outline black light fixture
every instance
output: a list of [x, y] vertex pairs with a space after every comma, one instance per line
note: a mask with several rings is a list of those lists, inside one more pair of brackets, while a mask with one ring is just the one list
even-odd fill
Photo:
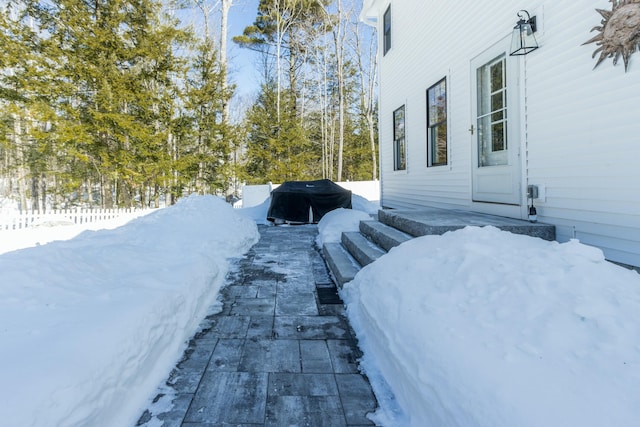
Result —
[[534, 205], [533, 206], [533, 201], [532, 199], [532, 203], [530, 207], [529, 206], [528, 220], [532, 223], [536, 223], [537, 221], [537, 211]]
[[527, 206], [528, 204], [528, 199], [531, 198], [531, 204], [529, 207], [528, 217], [529, 221], [533, 223], [537, 222], [537, 211], [534, 205], [534, 199], [538, 197], [538, 187], [534, 185], [529, 185], [527, 188]]
[[526, 55], [539, 47], [536, 39], [534, 35], [537, 29], [536, 26], [536, 17], [530, 17], [529, 13], [525, 10], [521, 10], [516, 14], [520, 18], [513, 30], [512, 37], [510, 54], [511, 56]]

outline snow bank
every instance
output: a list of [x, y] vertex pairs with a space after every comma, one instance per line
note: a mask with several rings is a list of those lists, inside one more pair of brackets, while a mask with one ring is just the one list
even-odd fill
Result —
[[192, 336], [207, 309], [214, 301], [228, 268], [226, 259], [241, 255], [259, 239], [255, 223], [236, 214], [230, 206], [216, 198], [191, 196], [172, 207], [160, 210], [115, 229], [83, 233], [74, 239], [7, 253], [0, 256], [0, 376], [3, 386], [0, 390], [0, 420], [6, 426], [124, 426], [133, 425], [153, 392], [166, 376], [183, 351], [186, 340]]
[[0, 254], [20, 249], [42, 245], [57, 240], [68, 240], [75, 237], [84, 231], [91, 230], [111, 229], [119, 227], [134, 219], [150, 213], [154, 211], [150, 209], [119, 216], [118, 218], [76, 225], [72, 223], [68, 224], [60, 222], [56, 224], [45, 224], [17, 230], [4, 230], [0, 231]]
[[[378, 416], [404, 426], [623, 426], [640, 425], [640, 316], [640, 275], [606, 262], [601, 251], [574, 241], [562, 244], [504, 232], [492, 227], [481, 228], [469, 227], [443, 236], [426, 236], [404, 243], [362, 270], [341, 292], [364, 353], [363, 366], [376, 386], [381, 375], [390, 387], [406, 417], [384, 409]], [[376, 391], [384, 402], [384, 391]]]
[[380, 205], [378, 201], [371, 201], [363, 197], [356, 194], [352, 194], [352, 209], [362, 211], [372, 215], [377, 213], [380, 209]]
[[241, 208], [236, 210], [239, 214], [253, 221], [257, 224], [264, 225], [272, 225], [274, 224], [267, 220], [267, 215], [270, 204], [271, 198], [267, 197], [262, 203], [258, 205], [245, 208]]
[[351, 209], [338, 208], [324, 215], [318, 224], [318, 235], [316, 239], [316, 243], [321, 249], [324, 243], [335, 242], [340, 242], [342, 232], [349, 231], [359, 231], [359, 224], [361, 220], [372, 220], [371, 216], [366, 213], [359, 210]]

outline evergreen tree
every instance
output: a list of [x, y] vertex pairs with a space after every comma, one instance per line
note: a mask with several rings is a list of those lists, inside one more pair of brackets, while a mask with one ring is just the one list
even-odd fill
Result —
[[294, 93], [293, 106], [297, 110], [298, 92], [298, 86], [297, 82], [298, 74], [306, 59], [306, 54], [308, 47], [306, 34], [311, 33], [312, 29], [323, 25], [327, 17], [322, 0], [260, 0], [258, 7], [257, 16], [254, 24], [245, 28], [243, 35], [234, 37], [234, 41], [241, 46], [257, 50], [265, 54], [274, 56], [276, 64], [275, 76], [272, 76], [276, 83], [277, 97], [276, 101], [277, 119], [280, 120], [281, 102], [280, 96], [283, 87], [281, 80], [283, 69], [282, 58], [288, 66], [287, 73], [289, 81], [288, 90]]
[[226, 137], [229, 133], [228, 125], [223, 120], [224, 107], [231, 96], [233, 87], [228, 87], [224, 93], [224, 83], [225, 76], [217, 59], [217, 55], [213, 41], [208, 38], [198, 44], [195, 57], [189, 74], [186, 80], [187, 86], [185, 94], [185, 112], [191, 123], [194, 140], [194, 144], [185, 154], [185, 172], [190, 176], [196, 191], [203, 193], [217, 192], [224, 193], [229, 186], [231, 173], [229, 159], [231, 147]]
[[240, 45], [263, 51], [264, 63], [276, 62], [275, 70], [265, 66], [264, 82], [259, 98], [247, 113], [243, 127], [230, 125], [228, 107], [234, 88], [226, 83], [226, 66], [208, 33], [200, 39], [179, 28], [179, 24], [163, 14], [161, 0], [10, 0], [0, 4], [0, 142], [0, 192], [20, 195], [23, 208], [42, 208], [52, 200], [54, 207], [98, 204], [104, 207], [157, 204], [163, 193], [172, 201], [189, 192], [227, 194], [236, 183], [239, 163], [247, 181], [254, 183], [334, 177], [340, 169], [339, 154], [343, 150], [343, 179], [363, 179], [375, 174], [374, 108], [373, 71], [367, 72], [367, 92], [364, 97], [364, 79], [358, 79], [352, 64], [357, 64], [361, 76], [368, 62], [360, 63], [360, 48], [348, 49], [353, 45], [351, 24], [339, 26], [338, 17], [344, 20], [355, 14], [340, 13], [342, 3], [325, 0], [260, 0], [256, 21], [236, 40]]
[[[167, 146], [177, 97], [175, 78], [182, 65], [172, 49], [186, 40], [185, 33], [175, 28], [177, 24], [162, 14], [160, 2], [152, 0], [97, 0], [90, 3], [78, 0], [54, 0], [46, 4], [35, 1], [20, 2], [20, 19], [8, 21], [4, 15], [0, 24], [13, 52], [2, 59], [0, 95], [7, 102], [14, 102], [16, 110], [29, 119], [17, 124], [15, 115], [13, 128], [21, 131], [11, 139], [14, 147], [28, 139], [36, 148], [38, 162], [29, 165], [30, 176], [41, 177], [40, 169], [46, 169], [57, 187], [66, 193], [87, 194], [88, 203], [92, 203], [94, 183], [98, 183], [101, 191], [100, 203], [104, 206], [131, 205], [138, 196], [143, 201], [148, 188], [153, 188], [156, 193], [162, 178], [171, 173], [171, 151]], [[12, 100], [10, 89], [12, 85], [21, 98]], [[6, 30], [21, 26], [20, 32]], [[26, 28], [24, 22], [29, 22], [34, 28]], [[26, 51], [29, 55], [15, 55]], [[9, 63], [11, 57], [20, 58]]]
[[[353, 2], [343, 1], [283, 0], [260, 0], [254, 24], [245, 28], [243, 35], [233, 39], [242, 46], [257, 50], [266, 58], [272, 56], [276, 64], [275, 72], [265, 72], [265, 81], [274, 83], [276, 94], [275, 111], [271, 118], [283, 126], [284, 115], [296, 114], [308, 142], [310, 164], [306, 167], [307, 175], [312, 174], [314, 178], [327, 177], [331, 179], [370, 179], [375, 173], [375, 142], [370, 137], [372, 112], [366, 100], [373, 96], [370, 86], [364, 87], [369, 80], [356, 78], [356, 63], [361, 70], [365, 65], [360, 57], [354, 57], [362, 54], [359, 44], [358, 24], [350, 21], [358, 14], [352, 9]], [[257, 172], [264, 157], [250, 158], [258, 153], [250, 148], [247, 152], [250, 169]], [[280, 84], [280, 75], [289, 73], [289, 87]], [[365, 90], [370, 97], [360, 103], [361, 96], [355, 96]], [[286, 91], [288, 100], [281, 103], [279, 94]], [[285, 72], [280, 65], [281, 57], [289, 67]], [[364, 135], [368, 136], [368, 145], [363, 147]], [[265, 102], [257, 102], [262, 108], [269, 107]], [[249, 116], [249, 122], [256, 124], [255, 119]], [[361, 115], [368, 119], [365, 123], [360, 119]], [[365, 124], [370, 125], [366, 130], [360, 127]], [[369, 174], [362, 173], [368, 167]]]
[[3, 168], [11, 187], [16, 183], [21, 199], [22, 209], [37, 209], [43, 206], [46, 193], [43, 177], [49, 167], [48, 160], [52, 151], [51, 138], [48, 132], [52, 115], [49, 99], [56, 94], [46, 86], [48, 66], [47, 58], [43, 56], [37, 27], [29, 22], [26, 5], [8, 3], [0, 9], [0, 41], [5, 48], [0, 56], [0, 103], [2, 107], [0, 126], [3, 157]]
[[318, 157], [311, 151], [311, 144], [302, 125], [298, 119], [292, 106], [294, 97], [288, 92], [282, 94], [283, 108], [279, 126], [277, 121], [276, 112], [277, 92], [274, 84], [265, 84], [255, 104], [247, 114], [248, 137], [247, 142], [246, 179], [248, 183], [282, 182], [292, 180], [306, 180], [315, 178], [312, 165], [318, 162]]

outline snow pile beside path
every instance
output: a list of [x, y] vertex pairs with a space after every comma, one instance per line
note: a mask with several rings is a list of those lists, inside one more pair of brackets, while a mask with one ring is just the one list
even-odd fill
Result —
[[227, 258], [241, 255], [259, 239], [255, 223], [237, 215], [230, 206], [216, 198], [191, 196], [172, 207], [160, 210], [115, 229], [83, 233], [74, 239], [8, 253], [0, 256], [0, 376], [3, 386], [0, 392], [0, 420], [6, 426], [122, 426], [133, 425], [156, 387], [166, 376], [183, 351], [186, 340], [192, 336], [207, 309], [214, 301], [228, 268]]
[[[562, 244], [504, 232], [492, 227], [468, 228], [440, 236], [426, 236], [404, 243], [362, 270], [353, 281], [345, 285], [342, 295], [364, 352], [363, 366], [376, 384], [382, 374], [408, 419], [397, 424], [407, 426], [630, 426], [640, 424], [640, 344], [640, 275], [606, 262], [601, 251], [574, 241]], [[398, 415], [383, 412], [378, 417], [392, 419]]]
[[371, 201], [361, 196], [352, 193], [352, 209], [362, 211], [372, 215], [377, 214], [381, 207], [378, 201]]
[[342, 232], [351, 231], [358, 231], [360, 221], [372, 219], [370, 215], [359, 210], [351, 209], [338, 208], [324, 215], [318, 224], [318, 235], [316, 239], [316, 243], [319, 248], [322, 248], [324, 243], [335, 242], [340, 242]]
[[264, 225], [273, 225], [273, 223], [267, 220], [267, 215], [270, 204], [271, 198], [269, 197], [259, 205], [246, 208], [241, 208], [236, 210], [239, 214], [252, 220], [257, 224]]
[[119, 216], [118, 218], [76, 225], [60, 223], [53, 226], [38, 226], [15, 230], [4, 230], [0, 232], [0, 254], [6, 253], [14, 250], [46, 244], [56, 240], [68, 240], [75, 237], [84, 231], [91, 230], [111, 229], [119, 227], [136, 218], [149, 214], [155, 210], [149, 209]]

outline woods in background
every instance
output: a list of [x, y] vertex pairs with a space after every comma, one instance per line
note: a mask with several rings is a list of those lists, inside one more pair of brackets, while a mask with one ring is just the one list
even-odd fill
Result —
[[[376, 154], [374, 98], [375, 64], [375, 36], [358, 21], [355, 9], [344, 10], [340, 0], [329, 3], [318, 0], [264, 0], [259, 3], [255, 24], [233, 40], [245, 47], [259, 51], [264, 79], [253, 105], [247, 106], [244, 120], [230, 121], [229, 107], [235, 90], [227, 74], [226, 31], [230, 0], [171, 5], [153, 0], [51, 0], [47, 2], [20, 0], [0, 3], [0, 98], [0, 197], [18, 198], [22, 209], [40, 209], [76, 206], [158, 206], [162, 198], [171, 204], [180, 196], [194, 192], [225, 196], [236, 192], [241, 182], [256, 183], [323, 178], [352, 180], [376, 178]], [[196, 31], [180, 22], [171, 11], [188, 6], [200, 11], [206, 31]], [[212, 35], [210, 20], [215, 18], [221, 31], [217, 41]]]
[[234, 37], [234, 41], [243, 47], [259, 51], [261, 58], [263, 82], [260, 95], [246, 117], [248, 135], [246, 145], [247, 154], [246, 181], [254, 183], [269, 181], [282, 182], [286, 180], [326, 178], [339, 181], [377, 179], [377, 126], [375, 106], [376, 56], [376, 38], [373, 30], [358, 21], [360, 2], [339, 0], [260, 0], [254, 24], [245, 28], [243, 35]]

